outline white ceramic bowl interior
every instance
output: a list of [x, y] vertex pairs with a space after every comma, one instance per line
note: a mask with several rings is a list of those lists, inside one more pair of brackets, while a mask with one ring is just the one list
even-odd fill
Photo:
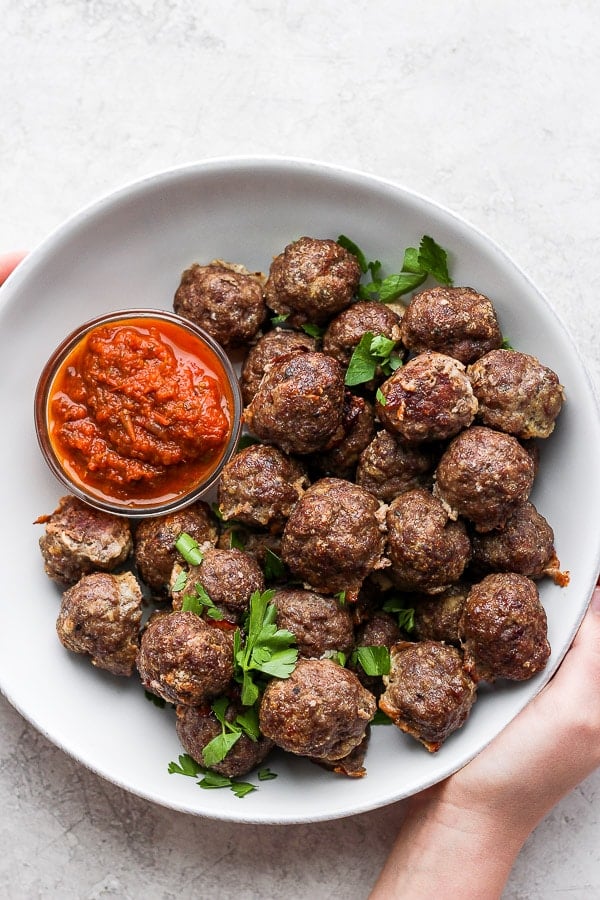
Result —
[[[374, 177], [308, 161], [271, 159], [213, 160], [165, 172], [126, 187], [75, 215], [33, 251], [0, 291], [0, 401], [5, 427], [0, 453], [3, 476], [0, 685], [13, 705], [55, 744], [104, 777], [144, 798], [184, 812], [237, 821], [283, 823], [324, 820], [368, 810], [407, 796], [449, 775], [484, 747], [548, 680], [568, 647], [589, 600], [599, 566], [600, 478], [596, 452], [600, 442], [599, 411], [577, 350], [557, 316], [523, 272], [484, 235], [452, 213], [407, 190]], [[341, 232], [351, 237], [370, 257], [382, 260], [388, 273], [401, 265], [403, 249], [427, 234], [448, 250], [454, 283], [470, 285], [494, 299], [503, 330], [516, 348], [535, 355], [558, 372], [568, 398], [554, 434], [543, 446], [540, 473], [531, 498], [554, 527], [560, 562], [572, 573], [569, 587], [561, 589], [546, 579], [541, 585], [553, 654], [546, 670], [529, 682], [483, 689], [467, 724], [433, 756], [393, 727], [375, 727], [367, 757], [367, 777], [355, 781], [330, 774], [304, 760], [276, 754], [268, 764], [280, 776], [241, 800], [228, 790], [202, 791], [192, 779], [167, 774], [167, 764], [181, 753], [171, 711], [149, 704], [137, 679], [123, 680], [93, 669], [86, 660], [64, 651], [54, 632], [61, 593], [45, 575], [37, 543], [42, 527], [32, 524], [40, 514], [52, 512], [62, 491], [41, 457], [34, 432], [33, 401], [38, 374], [56, 345], [82, 321], [112, 310], [140, 306], [169, 310], [182, 270], [194, 261], [205, 262], [217, 257], [267, 271], [272, 257], [300, 235], [336, 238]]]

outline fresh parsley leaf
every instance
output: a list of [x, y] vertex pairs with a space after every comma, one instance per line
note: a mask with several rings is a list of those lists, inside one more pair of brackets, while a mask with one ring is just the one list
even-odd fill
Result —
[[236, 448], [236, 453], [248, 447], [259, 443], [258, 439], [248, 434], [243, 434], [239, 439]]
[[191, 777], [195, 777], [202, 771], [202, 767], [188, 754], [183, 754], [178, 757], [178, 763], [173, 762], [173, 761], [168, 764], [168, 770], [169, 774], [179, 774]]
[[508, 350], [512, 350], [514, 349], [508, 338], [504, 337], [503, 338], [500, 349]]
[[311, 323], [306, 323], [302, 325], [302, 330], [308, 335], [318, 340], [322, 338], [326, 329], [322, 326]]
[[258, 740], [260, 736], [258, 713], [255, 705], [238, 714], [234, 720], [234, 724], [240, 727], [247, 737], [254, 742]]
[[380, 388], [377, 388], [375, 396], [376, 401], [382, 406], [385, 406], [387, 402], [387, 398], [386, 397], [383, 393]]
[[243, 532], [239, 529], [232, 528], [229, 532], [229, 549], [238, 549], [243, 550], [245, 547], [245, 536]]
[[419, 248], [418, 261], [422, 271], [432, 276], [439, 283], [447, 286], [451, 286], [453, 282], [449, 274], [447, 260], [447, 254], [445, 250], [436, 243], [434, 239], [424, 234], [421, 240]]
[[266, 581], [274, 581], [282, 578], [285, 573], [285, 565], [279, 556], [268, 547], [265, 552], [263, 570], [264, 576]]
[[348, 366], [345, 378], [345, 386], [352, 386], [372, 380], [378, 369], [381, 369], [384, 375], [389, 375], [402, 364], [401, 357], [394, 351], [398, 343], [381, 334], [374, 334], [370, 331], [364, 333], [354, 350]]
[[385, 646], [361, 646], [356, 649], [356, 654], [357, 660], [367, 675], [372, 676], [379, 676], [389, 674], [390, 668], [390, 656], [389, 649]]
[[330, 658], [335, 662], [342, 667], [345, 667], [347, 660], [347, 656], [343, 651], [338, 651]]
[[218, 735], [206, 744], [202, 750], [202, 755], [204, 762], [207, 767], [213, 767], [223, 760], [242, 735], [241, 730], [229, 732], [224, 730]]
[[393, 596], [384, 601], [383, 607], [383, 611], [397, 613], [398, 626], [408, 633], [411, 633], [415, 628], [414, 616], [415, 612], [414, 608], [404, 606], [405, 601], [401, 597]]
[[289, 313], [285, 314], [278, 315], [271, 317], [271, 325], [274, 327], [284, 324], [289, 317]]
[[239, 628], [234, 634], [234, 659], [236, 667], [236, 679], [242, 683], [241, 701], [244, 706], [253, 706], [260, 695], [260, 689], [254, 680], [252, 672], [256, 671], [273, 677], [287, 678], [295, 668], [298, 656], [294, 635], [289, 631], [277, 628], [274, 622], [276, 615], [276, 607], [270, 602], [275, 592], [271, 589], [263, 592], [256, 591], [251, 595], [249, 610], [245, 624], [246, 638], [243, 642]]
[[365, 255], [358, 245], [349, 238], [343, 234], [339, 235], [336, 242], [345, 249], [356, 257], [360, 268], [363, 273], [368, 272], [368, 263]]
[[380, 709], [377, 710], [373, 718], [370, 722], [371, 725], [392, 725], [393, 723], [389, 716]]
[[173, 592], [177, 592], [182, 591], [185, 587], [187, 582], [188, 574], [183, 568], [178, 574], [171, 588]]
[[231, 778], [209, 770], [204, 770], [204, 777], [197, 783], [201, 788], [208, 789], [215, 789], [225, 787], [231, 787], [232, 783]]
[[265, 767], [257, 771], [257, 776], [259, 781], [263, 781], [270, 780], [277, 778], [277, 773], [272, 772], [269, 767]]
[[415, 273], [409, 273], [402, 272], [387, 277], [380, 282], [378, 288], [379, 300], [384, 303], [391, 303], [403, 295], [417, 288], [426, 280], [427, 272]]
[[245, 782], [232, 780], [230, 787], [233, 792], [237, 797], [242, 798], [248, 794], [257, 790], [256, 786], [248, 782]]
[[182, 601], [182, 611], [191, 611], [200, 616], [204, 614], [216, 621], [220, 621], [224, 618], [223, 614], [216, 606], [210, 597], [202, 584], [198, 583], [195, 587], [196, 594], [185, 595]]
[[346, 592], [347, 591], [343, 590], [338, 593], [334, 595], [335, 598], [341, 606], [345, 605], [346, 601]]
[[195, 539], [185, 532], [182, 532], [175, 542], [175, 546], [186, 562], [190, 565], [200, 565], [203, 559], [203, 556]]
[[402, 272], [417, 274], [422, 274], [422, 269], [419, 260], [419, 250], [411, 247], [405, 249], [402, 267]]

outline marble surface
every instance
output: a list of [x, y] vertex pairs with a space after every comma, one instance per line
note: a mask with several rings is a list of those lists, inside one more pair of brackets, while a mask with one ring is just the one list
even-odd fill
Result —
[[[597, 384], [600, 370], [599, 325], [600, 122], [596, 88], [600, 80], [600, 6], [593, 0], [555, 0], [528, 5], [519, 0], [440, 2], [305, 0], [221, 0], [0, 0], [0, 249], [31, 248], [67, 216], [104, 193], [155, 170], [206, 157], [257, 154], [293, 155], [342, 164], [396, 180], [454, 209], [489, 234], [527, 271], [568, 325]], [[193, 818], [151, 805], [98, 778], [56, 749], [0, 698], [0, 896], [9, 900], [24, 898], [268, 898], [366, 898], [396, 832], [403, 808], [395, 806], [331, 823], [278, 827], [239, 826]], [[600, 775], [598, 771], [561, 803], [536, 830], [521, 853], [504, 892], [507, 900], [600, 897]]]

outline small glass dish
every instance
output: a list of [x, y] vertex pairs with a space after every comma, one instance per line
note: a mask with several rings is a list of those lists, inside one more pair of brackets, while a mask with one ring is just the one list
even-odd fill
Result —
[[151, 309], [133, 309], [112, 312], [87, 321], [65, 338], [43, 368], [35, 393], [35, 426], [41, 451], [52, 472], [73, 494], [99, 510], [133, 518], [145, 518], [177, 511], [205, 495], [216, 483], [223, 468], [236, 450], [242, 423], [242, 397], [236, 372], [224, 349], [204, 330], [174, 313]]

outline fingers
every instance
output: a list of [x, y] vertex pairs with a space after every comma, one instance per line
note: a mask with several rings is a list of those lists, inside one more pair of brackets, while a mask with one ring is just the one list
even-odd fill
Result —
[[26, 251], [16, 251], [9, 253], [0, 255], [0, 285], [4, 282], [26, 255]]

